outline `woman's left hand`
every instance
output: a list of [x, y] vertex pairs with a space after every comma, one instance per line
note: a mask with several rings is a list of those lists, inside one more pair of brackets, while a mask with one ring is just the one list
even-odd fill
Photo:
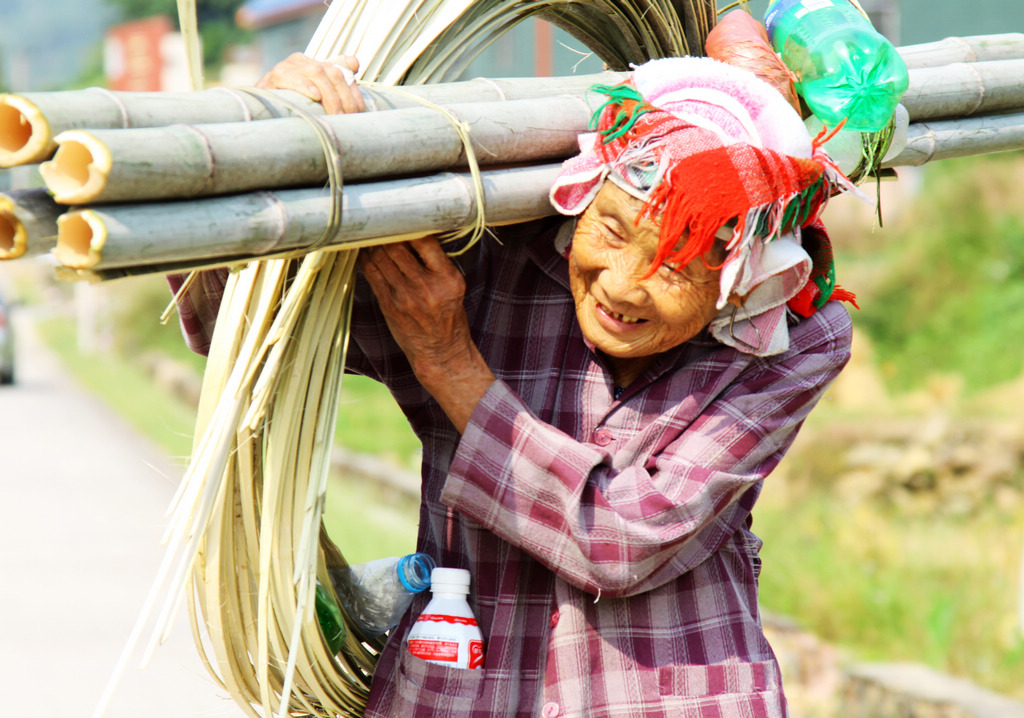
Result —
[[333, 61], [318, 61], [300, 53], [294, 53], [277, 64], [256, 83], [256, 87], [267, 89], [283, 89], [292, 90], [321, 103], [328, 114], [352, 113], [365, 111], [365, 104], [353, 75], [359, 68], [358, 60], [351, 56], [342, 56]]
[[463, 304], [465, 281], [455, 264], [448, 258], [435, 236], [406, 242], [360, 249], [359, 264], [376, 297], [394, 338], [407, 357], [414, 372], [423, 385], [439, 402], [459, 431], [463, 431], [474, 408], [495, 378], [473, 341]]

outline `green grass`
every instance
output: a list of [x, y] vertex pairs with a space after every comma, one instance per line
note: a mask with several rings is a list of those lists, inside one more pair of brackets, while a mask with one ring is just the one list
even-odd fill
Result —
[[886, 227], [885, 236], [891, 240], [864, 258], [884, 271], [877, 287], [861, 299], [862, 312], [855, 312], [854, 321], [870, 335], [890, 386], [897, 392], [921, 388], [932, 373], [960, 374], [969, 393], [1016, 378], [1024, 369], [1024, 353], [1007, 350], [1007, 339], [1024, 335], [1024, 218], [1019, 211], [1019, 187], [1024, 178], [1024, 157], [1019, 152], [1006, 154], [946, 161], [927, 168], [923, 191], [895, 225]]
[[103, 399], [129, 423], [156, 443], [171, 456], [184, 460], [190, 455], [195, 416], [194, 408], [168, 395], [157, 387], [138, 361], [128, 361], [111, 352], [84, 354], [79, 351], [74, 324], [69, 319], [52, 319], [39, 325], [40, 334], [50, 347], [56, 351], [66, 368], [81, 386]]
[[401, 498], [359, 479], [337, 475], [332, 477], [328, 490], [324, 521], [328, 534], [350, 563], [360, 563], [383, 557], [403, 555], [415, 551], [418, 522], [418, 507], [415, 502]]
[[343, 379], [335, 440], [337, 444], [365, 453], [393, 460], [407, 470], [418, 471], [421, 445], [388, 391], [377, 382], [362, 376], [350, 375]]
[[963, 515], [937, 515], [934, 511], [895, 506], [878, 500], [852, 500], [837, 489], [832, 478], [841, 474], [842, 447], [819, 446], [793, 452], [784, 463], [785, 470], [770, 477], [754, 513], [754, 531], [764, 540], [761, 600], [766, 609], [795, 618], [807, 631], [843, 648], [852, 660], [921, 662], [948, 673], [963, 676], [992, 689], [1024, 699], [1024, 641], [1017, 613], [1024, 523], [1022, 512], [988, 505]]

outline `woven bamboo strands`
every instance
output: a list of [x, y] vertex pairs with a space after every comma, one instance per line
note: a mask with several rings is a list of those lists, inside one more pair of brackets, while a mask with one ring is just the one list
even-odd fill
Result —
[[[355, 252], [314, 251], [299, 260], [273, 260], [257, 263], [231, 276], [221, 321], [234, 323], [251, 312], [253, 296], [282, 296], [271, 327], [246, 323], [244, 345], [261, 347], [256, 353], [234, 350], [240, 345], [231, 328], [223, 341], [215, 334], [212, 352], [226, 358], [215, 361], [214, 376], [233, 376], [239, 367], [250, 367], [245, 376], [259, 377], [241, 394], [221, 390], [217, 379], [210, 379], [210, 398], [196, 426], [216, 445], [228, 448], [240, 479], [235, 494], [248, 530], [236, 523], [235, 502], [224, 499], [213, 505], [213, 514], [222, 513], [226, 532], [205, 534], [202, 548], [194, 554], [190, 595], [194, 620], [201, 614], [209, 635], [208, 665], [248, 712], [326, 716], [360, 714], [366, 701], [375, 648], [350, 639], [338, 656], [329, 655], [314, 614], [314, 592], [318, 572], [333, 597], [330, 581], [326, 579], [326, 559], [330, 554], [343, 561], [320, 531], [332, 432], [344, 359]], [[210, 495], [212, 485], [226, 498], [230, 476], [216, 461], [194, 461], [197, 495]], [[232, 569], [237, 556], [245, 556], [251, 571], [255, 566], [255, 583]], [[338, 179], [332, 175], [332, 218], [325, 226], [337, 224]], [[176, 525], [203, 511], [204, 503], [186, 507]], [[256, 620], [244, 630], [236, 630], [240, 614]], [[232, 560], [217, 562], [208, 559], [211, 552], [232, 556]], [[231, 611], [231, 595], [247, 605]], [[235, 291], [251, 281], [252, 292]], [[280, 271], [261, 272], [263, 265]], [[222, 413], [224, 419], [205, 421]]]
[[226, 194], [269, 188], [318, 185], [327, 179], [328, 169], [322, 141], [324, 132], [339, 157], [338, 169], [346, 182], [441, 171], [468, 165], [462, 127], [467, 128], [473, 153], [482, 164], [534, 163], [566, 158], [578, 149], [576, 136], [586, 129], [593, 109], [581, 95], [528, 100], [446, 106], [444, 113], [427, 107], [333, 116], [316, 121], [292, 118], [254, 122], [123, 130], [73, 130], [60, 134], [55, 158], [39, 166], [41, 175], [58, 203], [69, 204], [164, 199]]
[[0, 192], [0, 260], [35, 257], [49, 252], [56, 246], [58, 234], [57, 218], [66, 208], [57, 204], [45, 189], [33, 189]]

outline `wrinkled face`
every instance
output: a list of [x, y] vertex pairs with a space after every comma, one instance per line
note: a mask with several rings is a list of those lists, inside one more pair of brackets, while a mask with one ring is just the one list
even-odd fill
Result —
[[[719, 270], [709, 269], [700, 256], [684, 268], [661, 265], [651, 276], [644, 278], [651, 268], [657, 249], [659, 225], [649, 218], [635, 222], [643, 203], [607, 181], [578, 221], [569, 258], [571, 287], [582, 332], [596, 347], [614, 360], [650, 357], [684, 343], [705, 328], [717, 313], [716, 302], [719, 295]], [[719, 266], [724, 258], [724, 249], [717, 243], [704, 258], [709, 266]]]

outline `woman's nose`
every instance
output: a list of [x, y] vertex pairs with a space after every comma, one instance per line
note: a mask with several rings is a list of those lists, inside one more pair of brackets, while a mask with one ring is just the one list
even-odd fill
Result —
[[609, 295], [617, 300], [637, 304], [641, 303], [645, 297], [644, 280], [646, 268], [640, 266], [638, 262], [632, 261], [620, 263], [609, 268], [605, 274], [605, 287]]

